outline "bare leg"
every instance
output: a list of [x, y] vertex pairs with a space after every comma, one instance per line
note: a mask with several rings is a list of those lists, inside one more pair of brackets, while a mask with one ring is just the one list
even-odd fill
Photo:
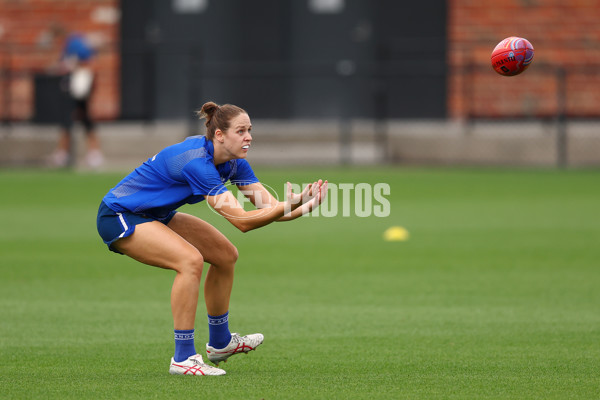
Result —
[[234, 278], [234, 270], [233, 265], [225, 267], [218, 267], [211, 265], [207, 273], [207, 274], [204, 286], [204, 296], [208, 315], [216, 316], [225, 314], [229, 309], [230, 300]]
[[51, 166], [56, 167], [64, 167], [68, 166], [70, 162], [71, 152], [71, 139], [70, 130], [63, 128], [60, 133], [59, 139], [58, 141], [56, 150], [50, 155], [48, 161]]
[[57, 151], [63, 152], [61, 151], [63, 151], [68, 154], [70, 150], [71, 146], [71, 136], [69, 130], [65, 129], [61, 129], [60, 137], [58, 143], [58, 147]]
[[177, 213], [168, 226], [183, 237], [203, 254], [205, 261], [211, 263], [210, 267], [207, 273], [204, 288], [204, 294], [207, 311], [210, 316], [222, 315], [228, 311], [230, 299], [234, 278], [234, 270], [238, 255], [237, 249], [225, 236], [210, 224], [196, 217], [182, 213]]
[[100, 143], [97, 135], [95, 131], [92, 130], [87, 132], [87, 141], [88, 151], [100, 151]]
[[104, 162], [104, 158], [100, 149], [100, 145], [98, 137], [94, 131], [90, 130], [87, 134], [87, 148], [86, 161], [88, 165], [93, 168], [99, 168]]
[[[210, 316], [221, 316], [229, 311], [230, 298], [233, 284], [235, 264], [238, 258], [238, 251], [229, 240], [214, 227], [198, 218], [184, 213], [177, 213], [168, 226], [184, 238], [204, 255], [204, 259], [211, 264], [207, 274], [204, 289], [204, 293], [207, 311]], [[233, 355], [256, 349], [264, 341], [264, 336], [260, 333], [246, 336], [232, 335], [227, 339], [224, 334], [225, 328], [229, 334], [228, 325], [221, 324], [221, 328], [209, 327], [209, 341], [207, 345], [207, 356], [213, 363], [217, 364]], [[217, 352], [216, 349], [221, 349], [226, 345], [227, 352]], [[226, 343], [221, 343], [217, 340], [230, 340]]]
[[175, 232], [160, 222], [149, 222], [137, 226], [133, 235], [115, 242], [114, 247], [123, 253], [143, 263], [176, 271], [176, 276], [172, 287], [171, 298], [171, 304], [175, 329], [179, 330], [194, 329], [194, 325], [200, 284], [204, 259], [199, 251]]
[[179, 330], [187, 330], [194, 329], [201, 276], [190, 275], [182, 273], [177, 273], [172, 287], [171, 296], [171, 304], [174, 323], [174, 329]]

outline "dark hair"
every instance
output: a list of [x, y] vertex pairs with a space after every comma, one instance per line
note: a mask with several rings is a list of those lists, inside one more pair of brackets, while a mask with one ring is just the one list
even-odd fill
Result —
[[206, 134], [207, 138], [212, 141], [216, 130], [226, 131], [229, 127], [230, 121], [239, 114], [246, 113], [246, 111], [239, 107], [231, 104], [225, 104], [220, 106], [213, 102], [207, 102], [202, 107], [200, 111], [197, 111], [197, 115], [201, 118], [207, 119], [205, 125], [207, 129]]

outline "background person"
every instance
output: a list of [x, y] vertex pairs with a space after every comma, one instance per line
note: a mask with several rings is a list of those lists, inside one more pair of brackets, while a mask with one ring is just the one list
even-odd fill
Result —
[[[232, 355], [253, 350], [264, 341], [261, 333], [244, 336], [230, 333], [228, 324], [229, 304], [238, 252], [235, 246], [216, 228], [199, 218], [175, 210], [182, 205], [205, 201], [243, 233], [277, 221], [293, 220], [317, 207], [326, 196], [327, 182], [320, 180], [308, 186], [299, 194], [293, 193], [289, 181], [285, 202], [279, 202], [259, 182], [245, 158], [252, 142], [250, 118], [244, 110], [234, 105], [219, 106], [211, 102], [204, 104], [199, 114], [206, 119], [206, 136], [194, 136], [164, 149], [141, 165], [109, 191], [103, 200], [99, 209], [97, 224], [100, 235], [112, 251], [124, 254], [140, 262], [176, 272], [171, 294], [171, 302], [175, 333], [175, 351], [170, 367], [170, 374], [223, 375], [226, 371], [205, 364], [201, 355], [196, 353], [194, 341], [195, 318], [200, 284], [204, 262], [210, 263], [204, 286], [204, 293], [209, 325], [209, 341], [206, 346], [207, 358], [217, 365]], [[224, 184], [228, 181], [234, 183], [258, 209], [246, 211]]]
[[88, 166], [98, 169], [103, 163], [104, 159], [100, 147], [100, 143], [95, 131], [95, 125], [90, 115], [89, 106], [95, 83], [95, 79], [93, 67], [94, 49], [84, 35], [77, 33], [73, 33], [67, 36], [62, 28], [55, 28], [55, 37], [60, 38], [66, 37], [63, 51], [57, 69], [62, 76], [61, 85], [62, 99], [61, 132], [57, 148], [51, 157], [51, 164], [60, 168], [74, 164], [74, 152], [72, 148], [72, 129], [75, 120], [80, 120], [84, 127], [87, 140], [87, 150], [85, 159]]

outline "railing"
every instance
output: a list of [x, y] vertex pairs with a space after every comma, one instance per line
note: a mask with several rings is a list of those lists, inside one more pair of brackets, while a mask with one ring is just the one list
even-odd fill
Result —
[[556, 154], [557, 166], [564, 167], [568, 165], [568, 136], [567, 123], [571, 121], [600, 119], [600, 65], [566, 66], [543, 64], [534, 64], [519, 76], [513, 77], [503, 77], [494, 73], [490, 66], [470, 63], [465, 68], [454, 72], [461, 82], [460, 90], [464, 106], [459, 112], [463, 115], [469, 128], [478, 121], [513, 121], [542, 120], [554, 124], [556, 135]]

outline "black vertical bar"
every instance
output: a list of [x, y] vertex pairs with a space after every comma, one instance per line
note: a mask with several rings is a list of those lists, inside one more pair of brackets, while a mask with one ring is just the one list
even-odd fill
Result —
[[568, 161], [567, 150], [568, 152], [568, 142], [566, 120], [566, 103], [567, 99], [566, 82], [566, 70], [559, 66], [556, 73], [557, 81], [557, 135], [556, 139], [557, 153], [557, 165], [559, 168], [563, 168], [567, 167]]
[[[75, 114], [75, 99], [72, 97], [68, 88], [70, 78], [73, 76], [71, 72], [56, 83], [60, 85], [65, 85], [65, 87], [58, 87], [61, 96], [62, 106], [61, 110], [63, 118], [67, 118], [69, 122], [67, 127], [63, 128], [68, 136], [68, 141], [69, 145], [68, 149], [67, 168], [73, 168], [76, 166], [77, 156], [77, 143], [76, 136], [74, 133], [76, 122], [80, 121], [83, 115]], [[78, 108], [77, 110], [78, 114], [80, 111]]]
[[373, 100], [375, 109], [374, 111], [375, 123], [375, 138], [376, 144], [379, 150], [379, 155], [383, 163], [388, 163], [390, 156], [387, 143], [387, 122], [389, 117], [388, 112], [388, 86], [384, 77], [380, 75], [380, 76], [376, 78], [376, 86]]
[[143, 74], [143, 78], [144, 82], [143, 87], [143, 103], [144, 101], [143, 109], [144, 119], [146, 123], [155, 120], [156, 95], [155, 62], [156, 64], [155, 50], [154, 52], [155, 47], [151, 45], [145, 45], [145, 48], [143, 52], [144, 62], [145, 68]]
[[11, 49], [8, 43], [5, 47], [4, 57], [4, 65], [0, 68], [0, 72], [2, 81], [2, 88], [3, 92], [2, 101], [3, 102], [2, 109], [2, 125], [8, 127], [10, 126], [10, 110], [11, 104], [10, 87], [12, 78], [11, 65]]
[[[375, 29], [374, 39], [375, 45], [375, 60], [374, 77], [375, 85], [373, 102], [375, 107], [373, 115], [375, 120], [375, 139], [379, 148], [381, 160], [385, 163], [391, 162], [391, 153], [388, 144], [388, 135], [387, 126], [390, 115], [389, 110], [391, 78], [388, 68], [391, 57], [391, 48], [388, 36], [382, 34], [382, 29]], [[379, 18], [384, 18], [380, 14]]]
[[465, 113], [467, 130], [467, 134], [471, 134], [474, 126], [474, 122], [475, 112], [473, 111], [474, 95], [474, 82], [473, 82], [476, 78], [475, 74], [477, 73], [476, 68], [477, 68], [475, 62], [469, 57], [465, 70], [467, 72], [462, 75], [463, 85], [463, 96], [465, 103], [466, 112]]
[[189, 78], [188, 91], [188, 103], [189, 103], [187, 112], [189, 116], [188, 121], [188, 136], [199, 135], [199, 126], [200, 126], [196, 112], [201, 108], [200, 99], [201, 86], [200, 79], [201, 79], [200, 72], [202, 65], [202, 50], [197, 46], [190, 46], [188, 58], [189, 67], [188, 80]]
[[352, 160], [351, 147], [351, 130], [352, 124], [350, 118], [344, 115], [342, 115], [340, 123], [340, 161], [342, 165], [347, 165], [351, 164]]
[[342, 84], [343, 92], [341, 101], [340, 122], [340, 163], [343, 165], [348, 165], [352, 163], [352, 135], [351, 131], [352, 127], [352, 122], [351, 118], [352, 112], [352, 103], [351, 101], [352, 97], [351, 93], [352, 89], [352, 76], [353, 72], [346, 74], [338, 70], [337, 73]]
[[158, 83], [156, 71], [157, 67], [158, 53], [157, 49], [160, 42], [160, 35], [158, 32], [157, 17], [159, 5], [157, 0], [153, 0], [147, 7], [144, 7], [145, 12], [144, 27], [144, 53], [145, 65], [144, 78], [145, 82], [144, 87], [144, 115], [146, 123], [155, 121], [157, 114], [157, 85]]

